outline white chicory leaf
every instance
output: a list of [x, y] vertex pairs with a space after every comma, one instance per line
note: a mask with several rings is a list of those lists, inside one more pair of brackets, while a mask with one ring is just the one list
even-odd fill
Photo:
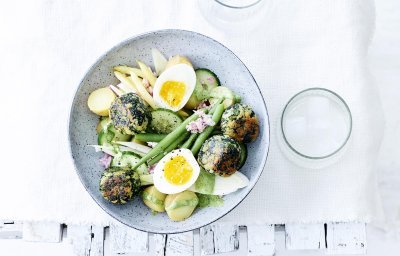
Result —
[[157, 76], [158, 75], [160, 75], [165, 69], [168, 61], [167, 60], [165, 56], [157, 49], [153, 48], [151, 52], [152, 54], [153, 61]]
[[143, 154], [147, 154], [152, 148], [151, 148], [147, 146], [142, 145], [135, 142], [126, 142], [118, 141], [114, 143], [116, 143], [120, 145], [122, 145], [137, 151], [143, 153]]

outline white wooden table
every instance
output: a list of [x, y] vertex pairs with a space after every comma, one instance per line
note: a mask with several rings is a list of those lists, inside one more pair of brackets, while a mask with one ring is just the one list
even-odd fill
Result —
[[160, 256], [185, 255], [249, 255], [253, 256], [264, 255], [280, 255], [276, 250], [276, 235], [284, 232], [285, 249], [292, 251], [317, 251], [327, 254], [365, 254], [367, 249], [366, 234], [366, 223], [333, 223], [276, 225], [270, 224], [246, 226], [241, 226], [229, 224], [213, 224], [192, 232], [168, 235], [151, 234], [133, 229], [117, 223], [106, 227], [98, 226], [71, 225], [58, 223], [34, 222], [16, 222], [4, 220], [0, 222], [0, 239], [20, 239], [25, 242], [58, 243], [69, 243], [75, 256], [103, 256], [119, 255], [142, 256], [155, 255]]

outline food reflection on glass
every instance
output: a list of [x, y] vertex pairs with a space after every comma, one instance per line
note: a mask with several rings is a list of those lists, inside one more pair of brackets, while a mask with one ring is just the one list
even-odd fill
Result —
[[88, 96], [88, 108], [100, 117], [96, 130], [98, 134], [98, 145], [93, 145], [97, 151], [102, 151], [105, 155], [99, 160], [105, 169], [100, 180], [100, 192], [104, 199], [114, 204], [126, 204], [136, 196], [140, 197], [145, 205], [153, 212], [166, 212], [172, 221], [181, 221], [191, 216], [195, 209], [208, 206], [218, 206], [223, 204], [223, 196], [234, 192], [248, 185], [249, 179], [240, 172], [247, 158], [247, 144], [256, 140], [259, 133], [259, 121], [251, 106], [241, 103], [241, 97], [229, 88], [222, 85], [216, 74], [205, 68], [194, 68], [188, 57], [176, 55], [167, 60], [161, 52], [153, 48], [152, 53], [155, 72], [143, 62], [137, 61], [138, 67], [120, 66], [114, 67], [114, 74], [120, 83], [95, 90]]

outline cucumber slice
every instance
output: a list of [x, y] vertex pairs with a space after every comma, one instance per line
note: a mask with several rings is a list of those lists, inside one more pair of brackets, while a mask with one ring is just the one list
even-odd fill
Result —
[[210, 70], [201, 68], [202, 69], [198, 69], [195, 71], [196, 75], [196, 86], [194, 91], [196, 95], [198, 100], [200, 100], [200, 101], [204, 99], [209, 98], [210, 92], [215, 88], [219, 86], [220, 86], [220, 82], [217, 76], [211, 71]]
[[98, 137], [98, 144], [101, 145], [106, 145], [110, 144], [114, 141], [130, 141], [130, 140], [132, 136], [123, 134], [117, 131], [111, 123], [110, 119], [106, 118], [108, 119], [101, 120], [98, 126], [101, 126]]
[[113, 125], [109, 125], [108, 130], [109, 131], [113, 133], [114, 133], [114, 135], [113, 140], [116, 141], [130, 141], [132, 137], [131, 135], [123, 134], [116, 130], [114, 126]]
[[247, 148], [246, 144], [242, 143], [240, 143], [241, 151], [240, 156], [239, 169], [241, 169], [245, 163], [245, 162], [247, 158]]
[[96, 130], [98, 134], [103, 130], [106, 130], [111, 123], [111, 119], [107, 117], [101, 117], [97, 126], [96, 125]]
[[228, 88], [223, 86], [221, 86], [214, 88], [210, 93], [210, 97], [212, 98], [211, 103], [215, 102], [218, 99], [223, 97], [225, 98], [223, 102], [224, 103], [224, 107], [226, 108], [234, 104], [235, 102], [235, 96], [231, 89]]
[[101, 130], [98, 136], [98, 145], [109, 145], [113, 139], [115, 134], [113, 132], [106, 130]]
[[150, 125], [151, 129], [158, 133], [163, 134], [168, 134], [170, 133], [178, 127], [183, 121], [182, 117], [170, 110], [166, 109], [157, 109], [151, 112], [152, 119], [150, 123]]
[[[136, 154], [132, 152], [127, 152], [125, 151], [119, 156], [114, 157], [111, 163], [111, 166], [124, 167], [132, 167], [136, 165], [140, 160], [142, 158]], [[147, 164], [142, 164], [135, 170], [140, 174], [148, 174], [148, 169], [146, 165]]]

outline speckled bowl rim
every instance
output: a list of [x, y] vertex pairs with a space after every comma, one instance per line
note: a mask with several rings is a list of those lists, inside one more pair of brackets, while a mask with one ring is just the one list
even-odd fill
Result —
[[[270, 119], [264, 97], [254, 77], [250, 71], [240, 58], [231, 50], [223, 44], [212, 38], [197, 32], [179, 29], [162, 29], [160, 30], [156, 30], [143, 33], [133, 36], [124, 40], [102, 54], [90, 67], [85, 73], [74, 93], [74, 96], [70, 104], [70, 109], [68, 119], [68, 134], [69, 154], [73, 163], [75, 171], [79, 178], [83, 186], [93, 200], [103, 211], [116, 220], [123, 224], [138, 230], [151, 233], [166, 234], [176, 234], [195, 230], [210, 224], [220, 219], [225, 216], [238, 206], [250, 193], [256, 185], [264, 170], [269, 153], [270, 145]], [[130, 43], [132, 41], [154, 34], [161, 34], [164, 33], [179, 33], [194, 34], [199, 37], [202, 37], [215, 43], [220, 45], [233, 55], [243, 66], [248, 72], [255, 84], [263, 102], [263, 107], [267, 118], [266, 119], [268, 127], [268, 141], [267, 150], [262, 163], [260, 164], [261, 170], [257, 176], [253, 186], [249, 190], [233, 207], [217, 217], [210, 218], [202, 224], [187, 228], [174, 232], [155, 232], [154, 230], [150, 230], [127, 223], [116, 216], [115, 216], [113, 212], [109, 211], [98, 202], [92, 195], [90, 191], [84, 182], [80, 172], [78, 169], [73, 156], [71, 138], [71, 122], [74, 103], [76, 100], [78, 92], [83, 85], [86, 78], [106, 56], [108, 54], [125, 45]]]

